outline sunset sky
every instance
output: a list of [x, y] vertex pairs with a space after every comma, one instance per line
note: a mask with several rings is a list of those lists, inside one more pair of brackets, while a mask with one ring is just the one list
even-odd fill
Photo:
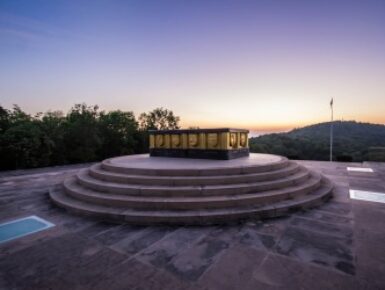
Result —
[[182, 126], [217, 127], [239, 127], [259, 131], [279, 131], [329, 120], [329, 100], [334, 97], [336, 119], [385, 123], [385, 1], [293, 1], [287, 0], [219, 1], [72, 1], [0, 0], [0, 105], [7, 108], [16, 103], [29, 113], [50, 110], [67, 110], [75, 103], [97, 104], [104, 110], [132, 110], [136, 115], [160, 106], [173, 110], [182, 120]]

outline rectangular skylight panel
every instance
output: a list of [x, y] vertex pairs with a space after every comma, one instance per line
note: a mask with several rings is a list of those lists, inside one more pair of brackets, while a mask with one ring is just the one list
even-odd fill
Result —
[[55, 225], [43, 219], [36, 216], [27, 216], [29, 217], [22, 218], [8, 222], [0, 224], [0, 243], [6, 242], [11, 240], [25, 236], [34, 233], [47, 229]]
[[363, 172], [372, 173], [373, 171], [373, 169], [372, 168], [358, 167], [347, 167], [347, 170], [353, 172]]
[[358, 200], [361, 200], [374, 202], [385, 203], [385, 193], [378, 192], [374, 192], [358, 190], [349, 190], [349, 192], [350, 198]]

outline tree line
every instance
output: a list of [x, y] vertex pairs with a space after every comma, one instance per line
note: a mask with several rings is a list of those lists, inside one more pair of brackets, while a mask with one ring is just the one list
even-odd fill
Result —
[[[31, 116], [16, 105], [11, 109], [6, 109], [0, 106], [0, 170], [5, 170], [40, 167], [99, 161], [113, 156], [148, 153], [148, 130], [167, 129], [179, 129], [180, 118], [170, 110], [162, 108], [157, 108], [149, 112], [140, 114], [137, 119], [132, 111], [101, 111], [98, 106], [88, 106], [84, 104], [75, 104], [66, 115], [60, 111], [41, 113]], [[314, 160], [329, 160], [329, 143], [330, 123], [321, 123], [293, 130], [287, 133], [271, 134], [249, 139], [250, 152], [269, 153], [287, 156], [291, 159]], [[334, 149], [333, 160], [340, 161], [356, 161], [360, 162], [366, 160], [385, 161], [385, 125], [380, 125], [347, 121], [335, 121], [334, 126]]]
[[11, 109], [6, 109], [0, 106], [0, 170], [5, 170], [40, 167], [97, 161], [114, 156], [143, 153], [148, 152], [148, 129], [178, 129], [180, 118], [170, 110], [162, 108], [157, 108], [147, 113], [141, 113], [137, 119], [132, 111], [123, 111], [117, 110], [108, 112], [99, 110], [99, 106], [88, 106], [84, 104], [75, 104], [66, 115], [61, 111], [50, 111], [32, 116], [23, 111], [17, 104]]

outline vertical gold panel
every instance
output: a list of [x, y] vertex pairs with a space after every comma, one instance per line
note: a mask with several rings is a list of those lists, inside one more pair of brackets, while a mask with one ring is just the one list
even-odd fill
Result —
[[155, 144], [156, 148], [163, 148], [164, 146], [164, 138], [162, 134], [155, 134], [154, 136], [155, 140]]
[[199, 143], [198, 148], [201, 149], [206, 149], [206, 134], [204, 133], [199, 133]]
[[221, 140], [220, 149], [225, 150], [231, 149], [230, 148], [229, 141], [230, 137], [230, 133], [228, 132], [224, 132], [222, 133], [221, 134]]
[[190, 133], [189, 135], [188, 133], [188, 148], [190, 148], [194, 149], [198, 148], [199, 144], [199, 134], [194, 133]]
[[150, 135], [149, 138], [149, 147], [152, 148], [150, 149], [155, 148], [155, 144], [154, 135]]
[[240, 147], [244, 148], [248, 147], [248, 142], [247, 133], [240, 133]]
[[218, 149], [225, 149], [226, 140], [225, 133], [219, 133], [218, 136]]
[[182, 135], [182, 148], [184, 149], [188, 149], [188, 134], [184, 133]]
[[229, 149], [230, 149], [229, 141], [230, 139], [230, 133], [228, 132], [226, 132], [225, 139], [226, 143], [224, 145], [226, 150]]
[[171, 142], [170, 138], [171, 139], [169, 134], [164, 134], [165, 142], [165, 143], [164, 147], [168, 149], [171, 148]]
[[216, 133], [207, 133], [206, 138], [207, 149], [220, 149], [220, 134]]
[[230, 132], [229, 135], [230, 135], [229, 140], [229, 147], [232, 149], [236, 149], [237, 147], [238, 142], [237, 133], [233, 132]]
[[182, 138], [181, 134], [172, 134], [171, 137], [171, 148], [181, 148], [182, 143], [181, 136]]

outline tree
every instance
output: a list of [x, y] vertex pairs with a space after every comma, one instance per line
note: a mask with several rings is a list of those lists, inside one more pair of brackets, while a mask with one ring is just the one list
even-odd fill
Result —
[[8, 110], [4, 109], [1, 105], [0, 107], [0, 135], [4, 133], [9, 127], [10, 125], [9, 114], [10, 114]]
[[77, 104], [71, 108], [70, 112], [67, 114], [65, 124], [63, 140], [66, 150], [65, 154], [68, 162], [72, 163], [83, 162], [88, 162], [98, 160], [97, 152], [100, 150], [102, 142], [98, 127], [98, 106], [88, 106], [84, 104]]
[[31, 167], [44, 166], [49, 165], [51, 150], [50, 141], [46, 134], [42, 128], [40, 120], [32, 117], [21, 110], [21, 108], [15, 105], [12, 111], [0, 110], [2, 131], [0, 135], [0, 157], [1, 163], [0, 167], [3, 169], [11, 169]]
[[137, 141], [135, 140], [136, 132], [138, 128], [138, 124], [133, 113], [134, 112], [123, 112], [119, 110], [113, 111], [107, 113], [103, 112], [100, 113], [99, 120], [100, 137], [102, 141], [102, 144], [98, 155], [102, 158], [105, 158], [119, 155], [132, 154], [134, 153]]
[[50, 165], [54, 165], [65, 164], [67, 163], [66, 154], [66, 150], [64, 140], [65, 131], [66, 119], [62, 111], [55, 111], [53, 112], [49, 111], [42, 115], [41, 122], [42, 129], [48, 137], [50, 143], [51, 149]]
[[147, 113], [142, 113], [139, 117], [139, 125], [141, 130], [158, 130], [175, 129], [179, 129], [179, 125], [180, 117], [174, 115], [173, 111], [166, 109], [162, 108], [157, 108]]

